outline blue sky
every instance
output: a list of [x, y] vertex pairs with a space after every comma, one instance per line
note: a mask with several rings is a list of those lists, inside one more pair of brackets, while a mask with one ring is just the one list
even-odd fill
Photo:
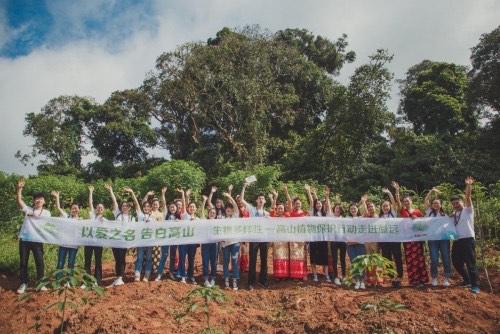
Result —
[[[91, 96], [102, 103], [113, 91], [136, 87], [141, 84], [147, 72], [153, 69], [155, 60], [162, 52], [168, 51], [185, 42], [204, 41], [225, 26], [233, 28], [255, 23], [271, 31], [287, 28], [306, 28], [314, 33], [334, 40], [344, 33], [348, 35], [349, 48], [357, 52], [357, 61], [344, 67], [336, 80], [346, 83], [356, 67], [367, 61], [369, 55], [379, 48], [386, 48], [395, 55], [390, 67], [397, 79], [402, 78], [409, 67], [425, 59], [469, 65], [470, 48], [477, 44], [481, 34], [498, 27], [500, 14], [500, 0], [428, 0], [412, 1], [390, 0], [188, 0], [55, 0], [40, 1], [16, 0], [0, 0], [0, 117], [3, 129], [0, 133], [0, 170], [27, 175], [35, 172], [35, 167], [23, 167], [14, 157], [15, 151], [29, 152], [32, 139], [23, 137], [24, 119], [26, 113], [39, 111], [51, 98], [63, 95]], [[389, 108], [395, 112], [399, 99], [397, 85], [394, 81]], [[154, 155], [167, 156], [167, 152], [157, 150]]]

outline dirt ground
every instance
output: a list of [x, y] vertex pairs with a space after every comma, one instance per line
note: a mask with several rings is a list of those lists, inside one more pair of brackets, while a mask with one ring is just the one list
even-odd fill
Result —
[[[405, 286], [400, 289], [385, 287], [356, 291], [331, 284], [296, 281], [271, 281], [268, 288], [258, 288], [252, 292], [246, 289], [246, 274], [243, 274], [239, 291], [224, 290], [229, 299], [225, 304], [210, 306], [211, 325], [228, 333], [500, 333], [500, 273], [494, 271], [491, 275], [494, 293], [489, 292], [484, 279], [481, 293], [475, 296], [465, 289], [454, 285], [449, 288], [429, 288], [418, 289]], [[125, 286], [106, 289], [105, 295], [92, 303], [82, 306], [77, 311], [70, 310], [65, 328], [67, 333], [196, 333], [205, 327], [205, 319], [201, 308], [194, 314], [176, 322], [175, 315], [185, 307], [182, 299], [194, 286], [168, 280], [158, 282], [132, 282], [133, 258], [128, 258], [127, 271], [128, 275]], [[0, 275], [0, 333], [50, 333], [57, 332], [59, 317], [55, 310], [43, 311], [44, 307], [55, 301], [57, 297], [44, 293], [36, 293], [30, 301], [20, 302], [15, 292], [18, 282], [14, 276]], [[405, 305], [405, 310], [382, 310], [378, 313], [372, 310], [364, 310], [360, 307], [365, 303], [373, 303], [384, 298]], [[113, 263], [106, 263], [104, 267], [105, 285], [113, 281]], [[39, 329], [31, 328], [36, 321], [40, 324]], [[78, 289], [78, 295], [84, 295], [84, 291]], [[199, 274], [201, 270], [199, 264], [196, 269]], [[272, 260], [269, 267], [272, 274]], [[200, 259], [198, 250], [197, 263]]]

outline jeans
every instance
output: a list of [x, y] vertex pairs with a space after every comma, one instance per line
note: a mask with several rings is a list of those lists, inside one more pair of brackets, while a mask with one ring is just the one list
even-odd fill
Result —
[[126, 262], [126, 255], [127, 249], [125, 248], [112, 248], [112, 250], [115, 260], [115, 272], [117, 277], [123, 277], [125, 272]]
[[66, 259], [66, 255], [68, 258], [68, 267], [69, 269], [73, 269], [76, 261], [76, 257], [78, 249], [76, 248], [72, 248], [62, 247], [63, 246], [59, 247], [58, 256], [58, 260], [56, 269], [63, 269], [65, 265]]
[[394, 261], [396, 265], [396, 269], [398, 274], [398, 278], [401, 279], [403, 276], [403, 265], [402, 256], [401, 243], [397, 242], [380, 242], [379, 245], [382, 251], [382, 256], [390, 260]]
[[268, 243], [262, 242], [249, 242], [249, 266], [248, 285], [254, 285], [256, 281], [256, 274], [257, 254], [260, 250], [260, 269], [259, 282], [264, 285], [268, 284], [267, 283], [267, 265], [268, 247]]
[[176, 270], [175, 266], [176, 258], [178, 247], [177, 245], [171, 245], [170, 248], [170, 257], [169, 270], [170, 274], [174, 275], [176, 274]]
[[[363, 244], [353, 244], [351, 245], [347, 245], [347, 252], [351, 262], [352, 265], [352, 263], [358, 256], [365, 255], [366, 253], [365, 245]], [[356, 277], [354, 278], [358, 278], [360, 277]]]
[[145, 256], [146, 257], [145, 276], [145, 277], [149, 277], [151, 273], [153, 264], [152, 257], [152, 247], [139, 247], [141, 248], [137, 248], [137, 257], [135, 265], [135, 272], [141, 273], [143, 265], [144, 257]]
[[[457, 271], [462, 277], [465, 283], [470, 284], [472, 288], [479, 287], [478, 283], [476, 263], [475, 241], [474, 238], [467, 238], [454, 241], [452, 249], [452, 261], [454, 266]], [[468, 267], [466, 272], [465, 267]]]
[[331, 245], [331, 249], [333, 260], [333, 278], [339, 277], [338, 276], [338, 272], [337, 268], [338, 264], [338, 259], [340, 256], [340, 261], [342, 276], [345, 277], [346, 275], [346, 243], [344, 242], [332, 242]]
[[100, 285], [102, 280], [102, 256], [103, 248], [95, 246], [84, 246], [84, 267], [86, 272], [91, 276], [91, 268], [92, 256], [94, 253], [95, 261], [95, 270], [94, 275], [96, 279], [98, 285]]
[[208, 244], [202, 244], [201, 247], [202, 257], [202, 261], [203, 275], [205, 280], [210, 278], [215, 279], [217, 270], [217, 243], [210, 243]]
[[224, 279], [229, 279], [229, 263], [231, 259], [232, 273], [232, 278], [238, 280], [240, 279], [239, 256], [240, 250], [240, 246], [239, 242], [234, 244], [223, 247], [223, 273]]
[[43, 243], [34, 242], [19, 240], [20, 267], [20, 279], [22, 284], [28, 284], [28, 266], [29, 256], [30, 250], [33, 254], [35, 261], [37, 276], [38, 281], [42, 279], [44, 275]]
[[[178, 267], [177, 276], [183, 278], [193, 278], [194, 274], [194, 262], [197, 246], [198, 245], [192, 244], [187, 245], [181, 245], [177, 248], [179, 248], [179, 260]], [[185, 263], [186, 261], [186, 255], [187, 257], [188, 266], [187, 275], [186, 272]]]
[[428, 241], [428, 245], [430, 254], [431, 264], [431, 278], [437, 278], [438, 274], [439, 255], [441, 252], [441, 259], [443, 264], [445, 277], [447, 278], [451, 277], [450, 252], [450, 244], [449, 240], [431, 240], [433, 241]]
[[161, 246], [161, 255], [159, 264], [157, 270], [158, 275], [163, 275], [165, 264], [166, 264], [169, 253], [170, 246]]

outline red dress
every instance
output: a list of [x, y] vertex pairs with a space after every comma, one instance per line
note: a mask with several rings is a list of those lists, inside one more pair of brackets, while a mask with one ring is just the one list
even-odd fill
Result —
[[[273, 242], [273, 277], [278, 278], [286, 278], [290, 277], [290, 246], [288, 242]], [[282, 216], [278, 216], [274, 210], [270, 210], [270, 217], [277, 217], [282, 218], [289, 217], [289, 213], [285, 212]]]
[[[424, 251], [424, 242], [405, 242], [403, 244], [405, 255], [405, 259], [407, 270], [408, 278], [410, 285], [416, 285], [428, 283], [429, 278], [426, 266]], [[412, 217], [411, 218], [423, 217], [422, 213], [419, 209], [415, 209], [410, 213], [407, 208], [403, 208], [400, 212], [400, 216], [404, 218]]]
[[[290, 242], [290, 277], [296, 279], [303, 279], [307, 278], [307, 261], [305, 247], [305, 242]], [[301, 211], [293, 210], [290, 214], [290, 218], [299, 217], [303, 217], [308, 215], [306, 211], [300, 210]]]
[[[248, 272], [249, 268], [249, 256], [247, 250], [247, 243], [241, 243], [239, 262], [241, 272]], [[249, 212], [245, 207], [240, 207], [239, 210], [240, 214], [240, 218], [248, 218], [250, 217]]]

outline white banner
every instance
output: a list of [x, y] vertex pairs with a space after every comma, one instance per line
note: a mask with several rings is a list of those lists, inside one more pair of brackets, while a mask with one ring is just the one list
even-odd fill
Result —
[[121, 223], [114, 221], [101, 222], [90, 220], [77, 220], [61, 218], [26, 217], [19, 236], [22, 240], [69, 246], [96, 246], [125, 248], [152, 246], [210, 243], [229, 240], [236, 242], [321, 241], [364, 242], [395, 242], [437, 240], [451, 240], [456, 238], [456, 232], [453, 220], [448, 217], [420, 218], [416, 219], [402, 218], [343, 218], [321, 217], [279, 218], [250, 218], [179, 221], [166, 221], [162, 223], [141, 222]]

